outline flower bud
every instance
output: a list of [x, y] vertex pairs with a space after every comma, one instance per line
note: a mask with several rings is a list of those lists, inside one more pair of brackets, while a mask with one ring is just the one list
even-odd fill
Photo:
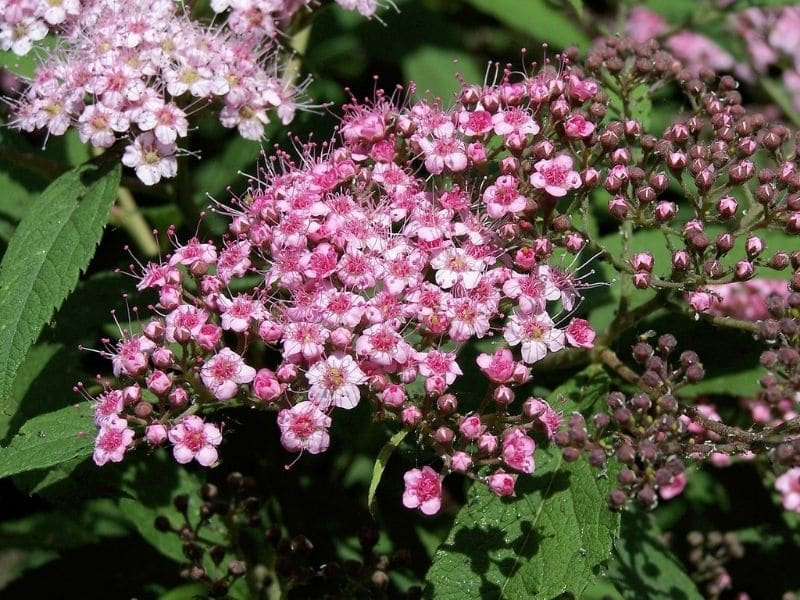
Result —
[[610, 214], [618, 219], [622, 220], [628, 215], [629, 206], [626, 200], [620, 196], [615, 196], [608, 202], [608, 209]]
[[435, 442], [442, 445], [449, 445], [452, 441], [454, 437], [454, 433], [452, 429], [443, 426], [436, 429], [433, 437]]
[[400, 408], [406, 400], [406, 395], [404, 386], [393, 384], [389, 384], [381, 393], [380, 398], [384, 405], [394, 408]]
[[657, 203], [654, 209], [654, 215], [657, 220], [661, 222], [666, 222], [674, 218], [678, 211], [677, 205], [673, 202], [667, 201], [662, 201]]
[[728, 219], [734, 216], [738, 208], [738, 203], [735, 198], [729, 195], [725, 195], [720, 198], [717, 203], [717, 210], [721, 219]]
[[504, 385], [499, 385], [495, 390], [493, 394], [493, 398], [495, 402], [499, 405], [507, 405], [512, 403], [515, 397], [515, 395], [512, 389]]
[[450, 466], [451, 471], [459, 473], [466, 473], [471, 470], [473, 463], [471, 456], [463, 451], [455, 451], [451, 457]]
[[631, 265], [635, 271], [639, 271], [652, 272], [654, 264], [654, 258], [652, 254], [648, 252], [642, 252], [634, 255], [630, 261]]
[[155, 423], [154, 424], [147, 426], [145, 430], [145, 438], [150, 445], [157, 446], [163, 444], [167, 439], [167, 429], [162, 423]]
[[715, 241], [716, 250], [719, 255], [723, 255], [730, 251], [734, 246], [734, 238], [732, 234], [727, 232], [718, 235]]
[[763, 252], [764, 248], [764, 243], [762, 239], [757, 236], [753, 235], [748, 237], [745, 244], [745, 249], [748, 257], [753, 258], [759, 255]]
[[175, 409], [179, 409], [185, 407], [189, 401], [189, 397], [186, 389], [181, 387], [173, 388], [168, 395], [168, 400], [171, 408]]
[[564, 243], [567, 250], [571, 252], [576, 254], [581, 251], [585, 244], [585, 240], [581, 234], [575, 232], [571, 232], [565, 235]]
[[484, 454], [493, 454], [497, 450], [498, 444], [498, 440], [496, 436], [489, 434], [482, 434], [478, 439], [477, 446], [479, 451]]
[[685, 271], [691, 264], [691, 258], [688, 252], [682, 250], [678, 250], [673, 253], [672, 260], [672, 266], [674, 270], [679, 271]]
[[158, 396], [164, 395], [172, 386], [172, 378], [161, 370], [154, 370], [147, 379], [147, 388], [153, 393]]
[[401, 411], [401, 420], [406, 427], [414, 428], [418, 425], [422, 418], [422, 414], [419, 408], [415, 406], [408, 406]]
[[456, 397], [452, 394], [442, 394], [437, 400], [437, 407], [439, 412], [444, 415], [452, 414], [457, 410], [458, 406], [458, 401]]

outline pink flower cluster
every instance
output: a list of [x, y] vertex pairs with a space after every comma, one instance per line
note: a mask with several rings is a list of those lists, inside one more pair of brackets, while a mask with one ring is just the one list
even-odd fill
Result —
[[[697, 73], [703, 68], [711, 69], [717, 71], [732, 71], [736, 65], [736, 59], [710, 39], [699, 33], [687, 30], [683, 30], [665, 37], [665, 47], [691, 72]], [[643, 43], [655, 38], [661, 37], [669, 33], [669, 25], [661, 15], [643, 6], [635, 6], [631, 9], [626, 26], [626, 32], [636, 43]], [[742, 71], [736, 74], [743, 75]]]
[[784, 84], [792, 94], [795, 108], [800, 110], [800, 38], [797, 34], [800, 23], [800, 6], [785, 6], [770, 8], [749, 8], [736, 14], [733, 20], [737, 31], [745, 40], [753, 68], [759, 75], [765, 75], [771, 66], [780, 66]]
[[[441, 473], [417, 469], [406, 475], [405, 505], [429, 514], [440, 508], [440, 479], [449, 472], [469, 473], [487, 465], [494, 469], [484, 482], [498, 495], [513, 495], [517, 475], [534, 472], [536, 445], [549, 442], [559, 428], [562, 417], [540, 398], [517, 399], [519, 388], [531, 379], [530, 366], [568, 346], [591, 349], [595, 335], [587, 320], [569, 316], [579, 304], [584, 281], [563, 258], [582, 249], [582, 237], [568, 227], [540, 228], [536, 217], [553, 218], [557, 204], [586, 191], [570, 141], [596, 126], [582, 108], [598, 89], [569, 66], [485, 88], [465, 87], [460, 102], [450, 111], [422, 100], [402, 108], [381, 94], [372, 102], [348, 105], [341, 127], [342, 143], [304, 149], [299, 165], [282, 153], [272, 158], [247, 193], [226, 210], [231, 220], [228, 235], [220, 244], [189, 240], [162, 261], [141, 267], [138, 289], [155, 288], [159, 298], [156, 313], [139, 335], [125, 334], [118, 344], [106, 350], [123, 389], [123, 400], [109, 414], [143, 426], [168, 428], [178, 461], [192, 455], [205, 464], [220, 438], [214, 431], [199, 439], [200, 422], [187, 424], [185, 414], [244, 404], [276, 411], [283, 446], [291, 452], [319, 453], [329, 448], [331, 419], [368, 401], [377, 421], [392, 421], [416, 432], [419, 443], [444, 459]], [[459, 354], [464, 347], [479, 340], [494, 347], [471, 364]], [[457, 396], [462, 385], [485, 387], [485, 402]], [[278, 362], [264, 363], [263, 345], [275, 350]], [[242, 277], [257, 275], [258, 284], [242, 289]], [[461, 383], [467, 371], [475, 374], [480, 383]], [[485, 168], [490, 160], [500, 165], [499, 173]], [[581, 116], [580, 129], [570, 128]]]
[[705, 313], [717, 316], [725, 316], [745, 320], [756, 321], [770, 318], [767, 301], [770, 296], [776, 295], [785, 300], [789, 294], [789, 289], [786, 281], [780, 280], [759, 278], [743, 282], [710, 285], [700, 290], [687, 294], [687, 300], [694, 311], [698, 313]]
[[[273, 112], [286, 125], [294, 118], [303, 85], [297, 86], [281, 78], [281, 55], [272, 48], [276, 24], [288, 23], [291, 15], [307, 3], [301, 0], [281, 2], [232, 2], [236, 10], [227, 21], [206, 25], [192, 19], [172, 0], [157, 0], [147, 4], [112, 0], [16, 1], [0, 0], [0, 47], [23, 54], [53, 26], [57, 26], [59, 43], [49, 53], [20, 97], [16, 99], [12, 125], [26, 131], [45, 130], [48, 135], [61, 136], [71, 127], [77, 128], [81, 140], [97, 148], [109, 148], [122, 140], [125, 144], [122, 163], [134, 169], [141, 182], [151, 185], [176, 175], [180, 140], [188, 135], [191, 115], [213, 105], [219, 107], [219, 120], [226, 128], [236, 128], [244, 139], [260, 140]], [[251, 17], [256, 11], [264, 28], [256, 28]]]

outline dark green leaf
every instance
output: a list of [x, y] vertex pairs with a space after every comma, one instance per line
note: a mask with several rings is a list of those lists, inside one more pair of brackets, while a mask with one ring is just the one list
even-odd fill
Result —
[[76, 284], [80, 273], [89, 263], [107, 220], [119, 184], [120, 168], [116, 166], [88, 183], [83, 182], [91, 175], [97, 175], [93, 166], [75, 169], [60, 177], [43, 192], [26, 213], [11, 241], [0, 266], [0, 412], [8, 415], [16, 411], [11, 396], [12, 385], [19, 366], [43, 327]]
[[457, 71], [468, 81], [478, 81], [482, 80], [482, 74], [475, 61], [469, 54], [447, 48], [428, 46], [423, 46], [415, 51], [405, 54], [402, 62], [404, 78], [416, 82], [418, 94], [423, 95], [428, 92], [435, 97], [440, 97], [446, 105], [450, 104], [461, 85], [454, 75]]
[[[426, 598], [551, 598], [567, 592], [579, 597], [588, 584], [597, 576], [610, 555], [619, 524], [619, 517], [607, 508], [610, 481], [607, 474], [599, 473], [582, 460], [572, 463], [563, 462], [559, 449], [551, 447], [536, 452], [537, 467], [533, 476], [521, 476], [518, 482], [517, 499], [500, 499], [479, 483], [471, 488], [467, 505], [459, 511], [454, 528], [437, 552], [426, 580]], [[599, 402], [608, 390], [608, 378], [601, 369], [592, 367], [553, 392], [551, 404], [567, 412]]]
[[394, 434], [390, 439], [383, 447], [376, 458], [373, 468], [369, 486], [368, 497], [368, 507], [372, 512], [375, 494], [389, 459], [395, 450], [406, 436], [409, 430], [404, 429]]
[[50, 467], [91, 453], [95, 430], [91, 408], [87, 402], [36, 417], [26, 422], [0, 453], [0, 478], [31, 470]]
[[623, 598], [634, 600], [645, 598], [655, 600], [701, 600], [703, 596], [699, 592], [681, 564], [664, 545], [655, 526], [648, 515], [633, 512], [624, 514], [622, 520], [621, 535], [614, 548], [614, 559], [609, 566], [608, 579], [612, 581]]
[[469, 3], [477, 9], [496, 18], [505, 25], [533, 36], [537, 40], [551, 43], [560, 48], [564, 48], [571, 45], [576, 45], [583, 48], [588, 48], [590, 44], [589, 39], [566, 13], [548, 5], [545, 0], [468, 0]]

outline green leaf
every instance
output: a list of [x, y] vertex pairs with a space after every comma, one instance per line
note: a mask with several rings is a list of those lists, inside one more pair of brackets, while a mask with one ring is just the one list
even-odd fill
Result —
[[[599, 473], [584, 460], [566, 464], [556, 447], [535, 452], [537, 467], [533, 476], [521, 476], [518, 482], [516, 499], [502, 499], [495, 496], [483, 485], [475, 484], [470, 491], [468, 502], [458, 513], [455, 524], [447, 539], [438, 550], [426, 579], [425, 596], [429, 598], [552, 598], [568, 592], [578, 597], [600, 572], [603, 564], [610, 556], [619, 525], [619, 516], [610, 511], [607, 505], [611, 482], [607, 474]], [[554, 391], [551, 404], [568, 412], [580, 406], [588, 408], [608, 392], [608, 379], [602, 369], [592, 367]]]
[[406, 436], [409, 430], [404, 429], [394, 434], [381, 449], [374, 464], [370, 481], [368, 493], [368, 507], [372, 513], [375, 494], [389, 459], [395, 450]]
[[68, 461], [77, 457], [90, 455], [92, 449], [95, 430], [90, 403], [82, 403], [36, 417], [26, 422], [0, 453], [0, 479], [8, 476], [27, 471], [49, 467]]
[[0, 265], [0, 412], [11, 415], [16, 408], [11, 398], [12, 385], [19, 366], [43, 327], [76, 284], [80, 273], [87, 267], [102, 234], [119, 182], [121, 168], [117, 165], [106, 171], [95, 173], [95, 167], [85, 167], [72, 170], [57, 179], [43, 192], [26, 213], [11, 241]]
[[493, 16], [502, 23], [512, 28], [532, 36], [537, 40], [551, 43], [560, 48], [575, 45], [582, 48], [588, 48], [590, 44], [589, 39], [569, 16], [560, 10], [549, 6], [546, 0], [467, 0], [471, 5], [480, 11]]
[[404, 77], [417, 85], [417, 92], [423, 94], [428, 92], [435, 97], [440, 97], [447, 105], [462, 86], [453, 73], [458, 72], [468, 81], [479, 81], [483, 78], [483, 74], [469, 54], [448, 48], [429, 46], [423, 46], [415, 51], [404, 55], [402, 62]]
[[614, 560], [610, 563], [607, 577], [614, 585], [623, 598], [634, 600], [642, 598], [653, 600], [699, 600], [703, 598], [677, 558], [666, 548], [660, 538], [659, 533], [649, 516], [638, 512], [631, 512], [624, 515], [622, 519], [621, 535], [614, 548]]

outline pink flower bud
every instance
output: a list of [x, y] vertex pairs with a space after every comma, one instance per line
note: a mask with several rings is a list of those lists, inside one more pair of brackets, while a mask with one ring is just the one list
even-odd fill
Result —
[[672, 258], [672, 264], [673, 268], [677, 271], [682, 271], [687, 270], [691, 263], [691, 258], [688, 252], [684, 250], [679, 250], [674, 252]]
[[210, 323], [202, 325], [196, 337], [196, 341], [201, 348], [208, 351], [216, 348], [222, 336], [222, 329], [217, 325]]
[[186, 389], [181, 387], [173, 388], [168, 395], [168, 400], [171, 408], [175, 409], [179, 409], [184, 407], [188, 405], [189, 398]]
[[451, 471], [459, 473], [466, 473], [471, 470], [473, 463], [471, 456], [465, 452], [461, 451], [455, 451], [451, 457], [450, 466]]
[[167, 438], [167, 429], [162, 423], [155, 423], [146, 427], [145, 434], [146, 439], [151, 445], [156, 446], [163, 444]]
[[748, 257], [752, 258], [757, 256], [763, 252], [765, 246], [763, 241], [760, 237], [756, 236], [751, 236], [747, 238], [745, 245], [745, 249]]
[[278, 380], [283, 383], [290, 383], [294, 381], [297, 377], [298, 373], [296, 365], [289, 363], [282, 363], [276, 371], [276, 375]]
[[586, 243], [582, 235], [576, 232], [571, 232], [566, 234], [564, 242], [567, 249], [569, 251], [576, 254], [581, 251], [585, 244]]
[[408, 406], [401, 411], [401, 420], [404, 425], [411, 428], [416, 427], [422, 419], [422, 414], [419, 408], [415, 406]]
[[786, 226], [788, 232], [795, 234], [800, 233], [800, 211], [789, 214], [787, 219]]
[[492, 492], [498, 496], [503, 497], [514, 496], [516, 491], [514, 491], [517, 475], [505, 473], [502, 469], [498, 469], [494, 474], [489, 476], [487, 480], [487, 485]]
[[348, 347], [352, 340], [352, 332], [344, 327], [340, 327], [331, 332], [330, 339], [335, 349], [344, 349]]
[[126, 405], [131, 405], [135, 404], [141, 400], [142, 394], [141, 388], [138, 384], [134, 384], [123, 388], [122, 392], [123, 396], [123, 400]]
[[164, 285], [159, 292], [159, 303], [165, 310], [172, 310], [178, 307], [181, 302], [181, 294], [179, 288], [174, 285]]
[[425, 381], [424, 387], [427, 394], [434, 397], [442, 394], [447, 388], [447, 382], [445, 377], [438, 375], [434, 375], [427, 378]]
[[283, 388], [277, 379], [274, 372], [265, 368], [261, 368], [256, 374], [251, 384], [255, 395], [261, 400], [265, 402], [269, 402], [278, 398], [283, 393]]
[[678, 211], [677, 205], [673, 202], [667, 201], [662, 201], [657, 203], [654, 209], [654, 214], [657, 220], [661, 222], [666, 222], [674, 218]]
[[652, 272], [654, 264], [654, 256], [648, 252], [642, 252], [634, 255], [630, 261], [634, 271], [639, 271]]
[[589, 168], [582, 172], [581, 177], [584, 186], [588, 188], [594, 188], [599, 184], [600, 180], [600, 174], [595, 168]]
[[437, 399], [437, 407], [440, 413], [444, 415], [452, 414], [457, 410], [458, 406], [458, 401], [456, 397], [452, 394], [444, 394]]
[[626, 200], [620, 196], [615, 196], [608, 202], [608, 210], [611, 215], [620, 220], [624, 219], [628, 215], [629, 206]]
[[399, 375], [401, 382], [407, 385], [411, 384], [417, 379], [418, 373], [418, 369], [413, 366], [407, 366], [399, 371]]
[[703, 291], [696, 291], [688, 294], [688, 301], [692, 309], [697, 313], [703, 313], [708, 312], [714, 299], [710, 293]]
[[155, 342], [160, 342], [164, 335], [165, 331], [164, 323], [158, 320], [154, 320], [147, 323], [143, 328], [143, 332], [146, 337]]
[[151, 359], [154, 365], [160, 369], [165, 369], [170, 367], [174, 361], [174, 354], [169, 348], [159, 347], [152, 352]]
[[386, 405], [393, 408], [398, 408], [402, 406], [406, 399], [405, 387], [395, 384], [388, 384], [380, 396], [382, 402]]
[[492, 454], [496, 452], [498, 445], [498, 439], [496, 436], [489, 434], [482, 434], [479, 438], [477, 444], [478, 449], [481, 453], [486, 454]]
[[512, 389], [506, 386], [502, 385], [496, 388], [493, 393], [493, 398], [496, 403], [500, 405], [509, 405], [514, 401], [515, 395]]
[[651, 277], [650, 273], [644, 272], [638, 272], [633, 274], [632, 279], [634, 286], [638, 289], [646, 289], [650, 285]]
[[435, 442], [439, 444], [445, 445], [449, 445], [452, 441], [454, 437], [454, 432], [450, 428], [442, 426], [436, 429], [433, 437]]
[[549, 258], [552, 253], [553, 246], [549, 239], [545, 238], [538, 238], [533, 241], [533, 245], [532, 247], [535, 254], [538, 258]]
[[172, 378], [162, 371], [155, 369], [147, 379], [147, 388], [157, 396], [162, 396], [172, 387]]
[[513, 376], [513, 382], [521, 386], [531, 380], [531, 369], [523, 363], [520, 362], [515, 365]]
[[479, 142], [472, 142], [467, 147], [467, 157], [473, 164], [479, 166], [484, 164], [487, 162], [488, 158], [485, 146]]
[[515, 157], [511, 156], [507, 156], [500, 161], [500, 169], [502, 173], [507, 175], [516, 173], [520, 165], [519, 160]]
[[258, 334], [262, 341], [269, 344], [279, 341], [282, 337], [282, 327], [274, 321], [266, 320], [261, 322], [258, 328]]
[[736, 263], [734, 267], [734, 275], [737, 280], [743, 281], [752, 278], [754, 274], [754, 268], [752, 263], [748, 261], [742, 260]]
[[738, 208], [738, 203], [734, 197], [727, 195], [720, 197], [717, 203], [717, 210], [721, 219], [728, 219], [734, 216]]
[[555, 146], [552, 140], [544, 139], [535, 143], [532, 149], [533, 157], [537, 159], [550, 159], [553, 155], [555, 150]]
[[667, 159], [667, 164], [670, 169], [674, 171], [679, 171], [685, 168], [687, 164], [687, 157], [685, 153], [681, 151], [676, 152], [669, 152]]
[[471, 415], [461, 419], [459, 426], [459, 431], [464, 438], [472, 440], [476, 439], [483, 434], [486, 428], [479, 415]]

